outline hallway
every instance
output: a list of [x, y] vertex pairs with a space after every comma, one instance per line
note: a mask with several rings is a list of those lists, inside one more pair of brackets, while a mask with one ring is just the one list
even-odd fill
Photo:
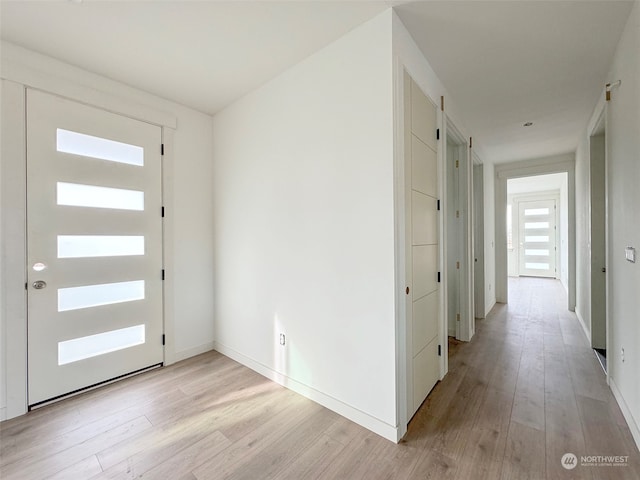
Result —
[[[509, 279], [509, 304], [496, 306], [486, 320], [478, 320], [476, 335], [471, 343], [457, 346], [449, 364], [449, 374], [436, 388], [410, 425], [406, 443], [438, 452], [437, 457], [456, 472], [445, 478], [467, 479], [541, 479], [545, 478], [608, 479], [640, 479], [640, 456], [620, 410], [606, 383], [605, 376], [592, 351], [574, 313], [567, 310], [566, 292], [558, 280], [522, 277]], [[624, 467], [580, 466], [580, 457], [591, 455], [629, 455], [629, 465]], [[572, 470], [563, 469], [560, 460], [565, 453], [576, 454], [578, 466]]]
[[[214, 351], [68, 399], [0, 424], [0, 476], [4, 479], [129, 479], [134, 478], [198, 480], [208, 479], [287, 480], [318, 479], [334, 480], [383, 479], [411, 480], [580, 479], [640, 479], [640, 455], [574, 315], [566, 311], [564, 291], [557, 280], [511, 279], [511, 304], [497, 306], [486, 320], [479, 321], [473, 342], [457, 344], [446, 379], [438, 384], [411, 423], [406, 439], [397, 445], [276, 384]], [[561, 468], [560, 457], [570, 451], [579, 457], [589, 455], [629, 455], [628, 466]]]

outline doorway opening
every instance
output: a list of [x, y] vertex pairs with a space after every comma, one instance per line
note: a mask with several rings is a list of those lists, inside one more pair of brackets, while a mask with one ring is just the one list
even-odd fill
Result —
[[485, 318], [486, 313], [485, 298], [485, 258], [484, 251], [485, 247], [484, 196], [484, 166], [474, 154], [473, 168], [472, 172], [473, 178], [473, 245], [474, 249], [473, 258], [474, 312], [475, 319], [480, 319]]
[[602, 114], [589, 138], [589, 225], [590, 247], [591, 321], [591, 345], [605, 373], [607, 372], [607, 326], [606, 269], [606, 171], [606, 133], [604, 116]]
[[508, 277], [518, 277], [523, 276], [559, 279], [568, 293], [568, 247], [569, 243], [568, 206], [568, 177], [566, 173], [556, 173], [554, 174], [540, 175], [509, 179], [507, 183], [506, 240], [508, 255]]
[[[472, 228], [473, 212], [471, 208], [473, 193], [470, 150], [465, 139], [451, 122], [447, 120], [445, 139], [445, 183], [446, 187], [445, 200], [445, 272], [447, 313], [446, 317], [447, 333], [448, 337], [460, 341], [470, 341], [475, 331], [472, 253], [473, 232]], [[451, 347], [449, 356], [455, 354], [456, 349]], [[453, 346], [451, 340], [448, 345]]]

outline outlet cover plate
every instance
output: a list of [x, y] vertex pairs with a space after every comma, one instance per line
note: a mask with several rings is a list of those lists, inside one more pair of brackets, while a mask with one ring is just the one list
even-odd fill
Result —
[[625, 252], [625, 254], [626, 260], [632, 263], [635, 263], [635, 248], [633, 247], [626, 247]]

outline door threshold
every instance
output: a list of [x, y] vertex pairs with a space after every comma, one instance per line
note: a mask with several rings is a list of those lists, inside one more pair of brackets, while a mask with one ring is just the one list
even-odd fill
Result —
[[607, 350], [603, 349], [594, 348], [593, 350], [596, 357], [597, 358], [599, 363], [605, 374], [606, 376], [607, 370], [607, 366], [606, 351]]
[[163, 363], [158, 364], [147, 367], [112, 378], [74, 391], [33, 404], [28, 406], [28, 411], [36, 410], [38, 409], [78, 395], [83, 394], [101, 387], [150, 371], [162, 367]]

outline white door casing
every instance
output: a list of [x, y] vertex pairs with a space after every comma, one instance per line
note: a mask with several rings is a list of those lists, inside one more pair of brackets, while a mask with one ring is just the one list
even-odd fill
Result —
[[439, 346], [440, 301], [438, 277], [439, 253], [438, 201], [437, 118], [436, 106], [424, 94], [413, 80], [405, 72], [405, 94], [408, 98], [405, 102], [406, 114], [405, 174], [407, 225], [406, 239], [407, 267], [407, 322], [411, 368], [409, 378], [411, 394], [408, 399], [408, 419], [413, 416], [438, 380], [440, 375]]
[[27, 90], [27, 174], [28, 382], [28, 400], [31, 405], [160, 363], [163, 359], [162, 276], [162, 255], [161, 128], [35, 90]]

